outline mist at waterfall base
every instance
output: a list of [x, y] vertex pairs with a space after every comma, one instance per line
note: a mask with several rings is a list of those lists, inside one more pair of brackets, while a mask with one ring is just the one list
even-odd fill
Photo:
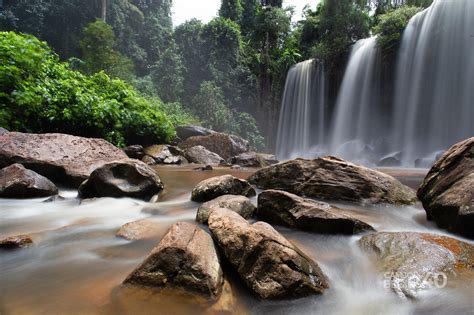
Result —
[[294, 66], [289, 72], [285, 88], [277, 140], [277, 156], [281, 159], [300, 157], [312, 158], [323, 155], [333, 155], [370, 166], [380, 166], [429, 167], [443, 151], [459, 141], [474, 136], [474, 0], [435, 0], [431, 6], [413, 17], [404, 31], [393, 76], [393, 95], [388, 103], [383, 100], [384, 92], [382, 86], [386, 77], [382, 76], [382, 56], [375, 37], [360, 40], [353, 46], [333, 110], [329, 114], [327, 92], [327, 77], [321, 64], [310, 60]]

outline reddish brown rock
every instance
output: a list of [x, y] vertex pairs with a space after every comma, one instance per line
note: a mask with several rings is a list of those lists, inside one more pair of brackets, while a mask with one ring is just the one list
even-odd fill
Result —
[[356, 202], [400, 204], [413, 204], [417, 199], [414, 191], [389, 175], [333, 157], [325, 157], [311, 160], [301, 159], [292, 160], [267, 167], [258, 171], [249, 178], [249, 182], [262, 189], [270, 189], [283, 190], [301, 196], [319, 199]]
[[0, 136], [0, 166], [2, 167], [17, 163], [23, 164], [28, 168], [54, 181], [60, 182], [66, 185], [78, 187], [95, 169], [107, 163], [115, 160], [127, 158], [125, 153], [105, 140], [73, 136], [65, 134], [33, 134], [25, 133], [11, 132]]
[[33, 171], [26, 169], [22, 164], [14, 164], [0, 170], [0, 198], [16, 198], [20, 199], [29, 198], [36, 198], [52, 196], [58, 194], [58, 188], [49, 180], [45, 177], [40, 175]]
[[143, 219], [127, 223], [121, 226], [121, 228], [117, 231], [116, 236], [124, 238], [128, 240], [141, 240], [156, 239], [164, 234], [164, 225], [162, 221], [151, 218]]
[[234, 211], [220, 208], [211, 211], [208, 222], [209, 228], [226, 258], [238, 273], [246, 285], [262, 299], [297, 298], [314, 294], [321, 294], [328, 286], [327, 279], [315, 262], [304, 254], [269, 225], [263, 222], [249, 223]]
[[246, 219], [253, 217], [256, 211], [256, 208], [247, 197], [243, 196], [235, 195], [223, 195], [207, 202], [203, 203], [198, 209], [196, 217], [196, 221], [200, 223], [207, 224], [209, 214], [213, 209], [222, 208], [228, 209], [234, 211]]
[[170, 287], [202, 295], [214, 300], [218, 299], [221, 293], [224, 280], [217, 253], [214, 246], [213, 240], [209, 234], [197, 226], [189, 223], [179, 222], [171, 227], [168, 232], [156, 247], [152, 251], [142, 264], [135, 269], [125, 280], [123, 284], [159, 288]]
[[267, 190], [259, 194], [258, 199], [258, 208], [257, 213], [258, 219], [271, 223], [279, 224], [287, 226], [317, 233], [336, 234], [355, 234], [367, 231], [375, 231], [369, 224], [343, 213], [341, 209], [323, 202], [320, 202], [309, 199], [305, 199], [293, 194], [287, 192], [275, 190]]
[[445, 152], [429, 171], [418, 191], [418, 196], [421, 201], [426, 211], [428, 219], [433, 220], [441, 227], [474, 239], [474, 136], [455, 145]]

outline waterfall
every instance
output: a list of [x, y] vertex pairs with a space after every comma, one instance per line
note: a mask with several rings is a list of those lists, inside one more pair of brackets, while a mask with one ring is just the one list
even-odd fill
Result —
[[437, 151], [442, 151], [458, 141], [474, 135], [474, 0], [436, 0], [431, 6], [411, 19], [403, 35], [397, 67], [395, 93], [396, 97], [393, 115], [393, 148], [403, 152], [403, 164], [413, 166], [414, 160], [429, 156], [435, 156]]
[[279, 127], [277, 137], [277, 156], [282, 159], [292, 158], [299, 156], [308, 156], [312, 146], [316, 143], [321, 143], [325, 140], [326, 124], [325, 110], [326, 104], [326, 80], [324, 72], [324, 67], [319, 63], [312, 60], [308, 60], [297, 64], [290, 69], [287, 76], [283, 98], [279, 122]]
[[329, 153], [347, 159], [364, 163], [368, 163], [374, 149], [386, 133], [386, 126], [383, 122], [383, 117], [379, 99], [380, 93], [380, 76], [381, 64], [380, 51], [377, 46], [376, 36], [360, 40], [353, 46], [336, 103], [330, 135], [329, 146]]

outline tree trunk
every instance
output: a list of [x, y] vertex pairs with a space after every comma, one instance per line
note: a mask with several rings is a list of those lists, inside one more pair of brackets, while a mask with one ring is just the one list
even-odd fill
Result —
[[101, 10], [101, 19], [105, 22], [106, 22], [107, 6], [107, 0], [102, 0], [101, 3], [102, 1]]

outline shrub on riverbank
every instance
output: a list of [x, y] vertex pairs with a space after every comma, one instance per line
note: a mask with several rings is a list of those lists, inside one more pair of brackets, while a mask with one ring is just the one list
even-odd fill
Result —
[[174, 125], [184, 124], [191, 120], [191, 116], [181, 112], [181, 107], [173, 105], [172, 115], [166, 115], [167, 104], [163, 104], [158, 98], [146, 98], [122, 80], [112, 79], [102, 72], [89, 76], [70, 69], [69, 65], [60, 61], [47, 45], [33, 36], [11, 32], [0, 32], [0, 126], [13, 130], [28, 132], [62, 132], [82, 136], [103, 138], [117, 145], [123, 145], [133, 143], [155, 143], [171, 141], [175, 134]]

